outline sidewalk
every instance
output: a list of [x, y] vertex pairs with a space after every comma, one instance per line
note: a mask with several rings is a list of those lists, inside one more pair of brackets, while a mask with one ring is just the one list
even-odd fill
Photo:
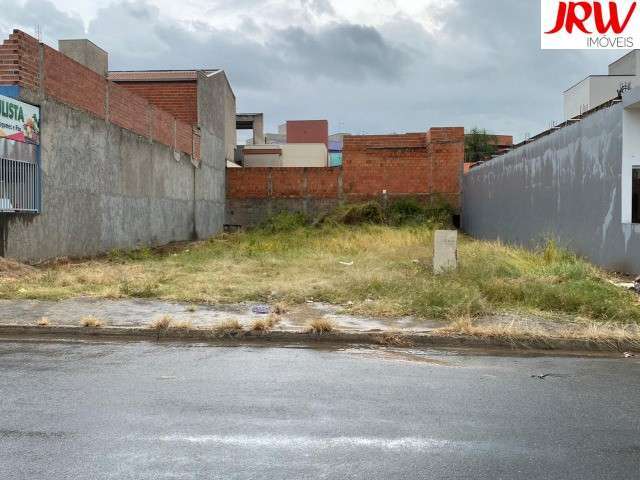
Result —
[[[572, 319], [556, 320], [540, 317], [509, 314], [450, 322], [420, 319], [411, 317], [395, 318], [376, 318], [346, 314], [343, 307], [314, 302], [286, 307], [285, 313], [275, 314], [277, 306], [248, 303], [229, 305], [199, 305], [142, 299], [99, 299], [82, 297], [58, 301], [28, 300], [0, 300], [0, 336], [25, 336], [44, 335], [62, 338], [88, 338], [167, 339], [202, 341], [246, 342], [323, 343], [386, 345], [398, 346], [503, 347], [522, 349], [581, 351], [640, 352], [640, 329], [636, 326], [625, 327], [588, 324]], [[308, 322], [318, 319], [328, 319], [334, 327], [333, 331], [321, 334], [309, 333]], [[168, 315], [172, 320], [183, 327], [154, 330], [150, 326], [154, 321]], [[214, 327], [226, 321], [236, 321], [243, 327], [239, 331], [222, 335]], [[255, 321], [276, 316], [278, 321], [267, 331], [256, 331], [253, 326]], [[93, 317], [102, 321], [104, 325], [100, 328], [82, 327], [82, 318]]]

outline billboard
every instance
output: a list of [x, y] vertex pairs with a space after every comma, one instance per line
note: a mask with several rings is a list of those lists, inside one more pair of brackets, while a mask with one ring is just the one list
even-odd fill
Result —
[[39, 144], [40, 138], [40, 109], [37, 107], [0, 94], [0, 138], [4, 138], [20, 142], [34, 144]]

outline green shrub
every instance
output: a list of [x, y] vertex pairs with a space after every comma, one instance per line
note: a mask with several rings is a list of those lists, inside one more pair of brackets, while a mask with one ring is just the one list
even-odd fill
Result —
[[306, 226], [309, 224], [309, 219], [304, 213], [299, 212], [282, 211], [266, 219], [260, 226], [260, 229], [272, 233], [293, 231]]
[[450, 226], [454, 211], [449, 204], [440, 199], [436, 198], [426, 205], [422, 203], [417, 199], [413, 197], [408, 197], [395, 200], [387, 209], [387, 215], [388, 223], [395, 226], [408, 225], [414, 225], [427, 223], [436, 226]]
[[390, 224], [395, 225], [402, 225], [412, 223], [423, 223], [426, 219], [426, 208], [417, 199], [410, 197], [396, 200], [388, 207], [387, 217]]
[[122, 295], [135, 298], [151, 298], [159, 296], [159, 284], [155, 282], [146, 280], [130, 280], [126, 279], [120, 283], [119, 290]]
[[372, 224], [381, 224], [385, 223], [385, 216], [384, 211], [380, 204], [373, 201], [363, 203], [358, 203], [342, 205], [337, 208], [323, 219], [323, 222], [329, 223], [349, 225]]
[[109, 260], [115, 262], [121, 262], [134, 261], [147, 260], [155, 257], [155, 255], [152, 249], [148, 247], [141, 247], [141, 248], [129, 250], [115, 249], [111, 250], [108, 254]]

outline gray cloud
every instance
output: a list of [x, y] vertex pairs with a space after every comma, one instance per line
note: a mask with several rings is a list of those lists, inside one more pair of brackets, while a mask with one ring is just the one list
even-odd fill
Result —
[[[615, 52], [541, 51], [539, 47], [539, 7], [537, 1], [494, 0], [490, 1], [461, 0], [429, 10], [439, 28], [429, 32], [417, 21], [400, 13], [378, 28], [359, 25], [337, 18], [329, 0], [301, 0], [278, 7], [277, 16], [293, 22], [287, 29], [255, 22], [250, 12], [260, 12], [268, 20], [274, 4], [268, 0], [218, 0], [207, 12], [207, 22], [184, 24], [165, 18], [159, 9], [147, 3], [118, 2], [100, 10], [88, 26], [86, 36], [110, 52], [111, 68], [185, 68], [220, 67], [226, 70], [236, 94], [239, 110], [264, 111], [271, 129], [283, 120], [297, 118], [329, 118], [332, 130], [347, 130], [357, 133], [423, 131], [430, 126], [449, 125], [479, 126], [518, 137], [544, 129], [551, 120], [561, 120], [562, 90], [589, 74], [606, 72], [607, 63], [619, 55]], [[31, 30], [37, 22], [54, 38], [83, 34], [81, 20], [62, 12], [47, 0], [30, 0], [24, 5], [0, 0], [4, 16], [0, 23], [6, 30], [18, 26]], [[235, 30], [215, 23], [216, 11], [228, 11], [239, 7], [243, 20]], [[308, 19], [321, 14], [332, 21], [319, 26]]]
[[329, 0], [300, 0], [301, 4], [312, 12], [316, 14], [334, 15], [335, 11]]
[[84, 24], [80, 18], [58, 10], [54, 4], [47, 0], [27, 0], [25, 4], [21, 6], [12, 0], [0, 0], [0, 10], [2, 14], [0, 21], [0, 26], [8, 31], [17, 26], [27, 29], [30, 33], [34, 33], [36, 27], [40, 26], [44, 40], [53, 41], [62, 38], [70, 38], [75, 37], [84, 33]]
[[337, 79], [347, 83], [362, 80], [370, 75], [386, 80], [393, 80], [401, 77], [409, 61], [409, 56], [401, 49], [390, 44], [375, 28], [349, 24], [334, 24], [316, 33], [310, 33], [301, 28], [289, 28], [278, 32], [269, 44], [275, 52], [279, 52], [287, 68], [295, 68], [306, 76], [323, 76]]

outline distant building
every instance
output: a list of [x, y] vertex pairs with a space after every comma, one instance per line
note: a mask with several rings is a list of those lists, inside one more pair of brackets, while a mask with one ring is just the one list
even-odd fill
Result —
[[327, 148], [325, 144], [321, 143], [299, 143], [297, 144], [267, 145], [248, 145], [243, 147], [243, 167], [327, 167]]
[[574, 85], [564, 92], [564, 118], [567, 120], [578, 117], [584, 113], [604, 104], [609, 101], [619, 97], [621, 90], [633, 88], [640, 85], [640, 50], [633, 50], [608, 66], [608, 75], [591, 75]]
[[278, 127], [278, 133], [265, 133], [264, 138], [264, 144], [255, 144], [251, 139], [241, 150], [242, 160], [236, 160], [246, 167], [315, 167], [338, 166], [342, 165], [342, 139], [345, 134], [335, 134], [330, 137], [328, 133], [328, 120], [295, 120], [286, 122]]
[[328, 120], [295, 120], [295, 121], [286, 121], [286, 133], [287, 143], [291, 144], [296, 143], [323, 143], [328, 147]]

